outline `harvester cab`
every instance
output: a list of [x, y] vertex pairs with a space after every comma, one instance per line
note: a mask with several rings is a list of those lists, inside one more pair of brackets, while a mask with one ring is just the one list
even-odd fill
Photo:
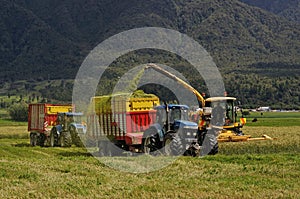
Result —
[[[251, 136], [247, 135], [244, 135], [241, 129], [244, 125], [246, 123], [246, 119], [242, 117], [238, 122], [237, 115], [236, 98], [232, 97], [213, 97], [205, 100], [205, 107], [211, 107], [211, 112], [207, 114], [207, 113], [202, 115], [210, 115], [210, 117], [209, 124], [205, 124], [206, 123], [200, 121], [199, 124], [203, 124], [199, 125], [199, 129], [206, 132], [206, 128], [203, 126], [204, 123], [206, 127], [211, 126], [219, 126], [220, 130], [218, 134], [218, 141], [241, 141], [246, 140]], [[221, 107], [223, 111], [213, 111], [215, 110], [219, 108], [217, 107]], [[199, 141], [202, 142], [202, 140]]]
[[73, 142], [76, 146], [82, 146], [82, 143], [80, 138], [80, 134], [85, 134], [86, 132], [86, 125], [83, 121], [82, 123], [82, 118], [83, 114], [81, 113], [69, 112], [65, 112], [61, 113], [58, 113], [57, 121], [55, 126], [51, 129], [50, 138], [50, 146], [57, 146], [68, 147], [72, 145]]
[[[157, 111], [156, 122], [147, 129], [144, 133], [143, 138], [143, 143], [142, 147], [144, 152], [149, 154], [156, 153], [159, 151], [168, 155], [182, 155], [189, 147], [193, 143], [197, 142], [196, 134], [197, 136], [197, 123], [192, 122], [188, 120], [188, 113], [189, 107], [185, 105], [171, 104], [165, 104], [153, 108]], [[165, 149], [162, 152], [161, 149]]]

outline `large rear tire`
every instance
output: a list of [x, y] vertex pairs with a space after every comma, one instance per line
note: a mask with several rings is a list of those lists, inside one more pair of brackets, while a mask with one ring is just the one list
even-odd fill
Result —
[[58, 135], [56, 129], [57, 128], [53, 128], [51, 131], [50, 136], [50, 147], [53, 147], [58, 146]]
[[69, 131], [65, 131], [67, 132], [61, 132], [60, 137], [60, 146], [63, 147], [71, 147], [72, 143], [72, 140], [71, 135]]
[[78, 133], [78, 132], [75, 127], [71, 126], [69, 131], [70, 131], [71, 136], [72, 140], [72, 142], [75, 146], [80, 147], [84, 147], [84, 144], [81, 139]]
[[142, 146], [142, 150], [145, 154], [149, 154], [153, 155], [153, 152], [157, 151], [159, 149], [158, 138], [157, 139], [158, 134], [152, 133], [148, 133], [144, 139], [143, 138]]

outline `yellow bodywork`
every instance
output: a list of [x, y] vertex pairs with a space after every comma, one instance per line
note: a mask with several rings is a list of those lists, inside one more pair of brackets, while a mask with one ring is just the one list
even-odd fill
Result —
[[94, 109], [97, 114], [103, 113], [116, 112], [127, 112], [138, 111], [153, 110], [153, 107], [158, 105], [160, 104], [159, 99], [156, 95], [146, 94], [142, 97], [133, 97], [127, 94], [118, 94], [116, 95], [98, 96], [92, 98], [92, 104], [94, 105]]
[[48, 105], [46, 106], [47, 110], [47, 114], [56, 114], [60, 112], [62, 113], [65, 112], [73, 112], [74, 109], [73, 105], [58, 105], [60, 106], [56, 105]]
[[230, 130], [223, 129], [219, 135], [218, 138], [218, 142], [235, 142], [246, 141], [252, 136], [250, 135], [236, 135], [236, 133], [234, 131]]

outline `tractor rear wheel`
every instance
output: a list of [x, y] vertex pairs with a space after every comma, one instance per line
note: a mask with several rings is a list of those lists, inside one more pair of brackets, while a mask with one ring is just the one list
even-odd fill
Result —
[[78, 136], [78, 132], [74, 126], [70, 127], [70, 131], [69, 129], [71, 135], [72, 141], [73, 144], [78, 147], [84, 147], [84, 145], [79, 135]]
[[51, 131], [50, 136], [50, 146], [53, 147], [58, 146], [58, 136], [57, 132], [55, 128], [54, 127]]
[[72, 140], [70, 132], [66, 131], [67, 132], [62, 132], [60, 135], [60, 146], [63, 147], [71, 147], [72, 143]]

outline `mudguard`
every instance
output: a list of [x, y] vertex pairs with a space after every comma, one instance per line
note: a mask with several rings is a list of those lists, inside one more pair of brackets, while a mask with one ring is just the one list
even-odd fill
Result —
[[82, 133], [85, 134], [86, 132], [86, 128], [87, 130], [86, 126], [80, 123], [71, 123], [69, 127], [70, 129], [70, 127], [74, 127], [77, 131], [78, 133]]
[[156, 132], [159, 136], [160, 141], [162, 142], [164, 139], [164, 133], [163, 129], [160, 124], [156, 123], [151, 125], [150, 125], [148, 129], [145, 131], [143, 136], [144, 138], [152, 134], [153, 134], [152, 128], [153, 130], [154, 128], [154, 132]]
[[55, 127], [57, 132], [60, 133], [62, 132], [62, 125], [56, 125]]

